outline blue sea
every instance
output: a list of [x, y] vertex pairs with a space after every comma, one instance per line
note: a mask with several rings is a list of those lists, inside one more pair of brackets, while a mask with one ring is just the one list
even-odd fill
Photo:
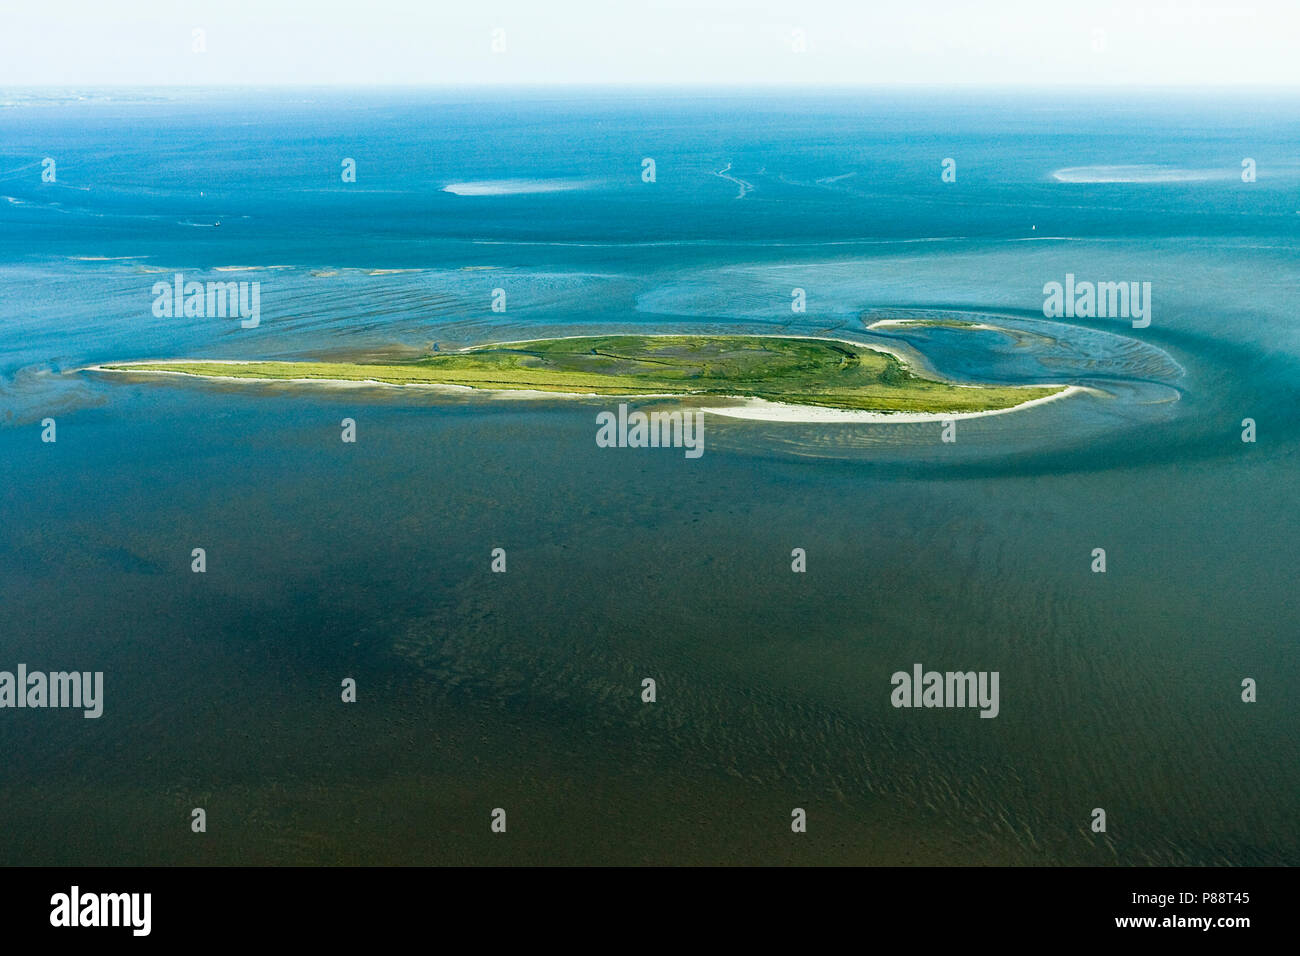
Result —
[[[1255, 93], [571, 89], [546, 90], [0, 90], [0, 669], [103, 671], [103, 717], [56, 709], [0, 709], [0, 862], [31, 864], [321, 863], [1300, 864], [1300, 604], [1297, 593], [1300, 408], [1300, 97]], [[788, 423], [706, 416], [705, 453], [596, 446], [597, 400], [110, 376], [87, 366], [150, 359], [364, 359], [509, 340], [614, 331], [821, 335], [892, 347], [924, 371], [963, 383], [1078, 384], [1078, 395], [1008, 414], [959, 421], [951, 443], [934, 423]], [[891, 674], [924, 669], [999, 673], [1000, 710], [894, 707]], [[1044, 316], [1045, 284], [1070, 281], [1151, 283], [1149, 326], [1122, 316]], [[261, 319], [156, 315], [154, 283], [258, 282]], [[509, 814], [508, 840], [489, 830], [495, 808]], [[791, 834], [792, 809], [807, 811], [807, 833]], [[356, 422], [357, 442], [340, 442], [342, 419]]]

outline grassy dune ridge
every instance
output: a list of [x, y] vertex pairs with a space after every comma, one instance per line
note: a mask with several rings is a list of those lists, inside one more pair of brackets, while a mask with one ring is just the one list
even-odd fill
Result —
[[609, 335], [551, 339], [489, 345], [454, 352], [434, 353], [414, 360], [382, 363], [257, 361], [242, 363], [175, 361], [104, 365], [101, 370], [123, 372], [167, 372], [197, 376], [261, 380], [373, 381], [396, 385], [457, 385], [483, 389], [530, 390], [622, 396], [658, 394], [756, 398], [776, 402], [879, 412], [975, 412], [1003, 409], [1060, 393], [1066, 386], [963, 386], [917, 376], [896, 356], [851, 343], [819, 338], [731, 335]]

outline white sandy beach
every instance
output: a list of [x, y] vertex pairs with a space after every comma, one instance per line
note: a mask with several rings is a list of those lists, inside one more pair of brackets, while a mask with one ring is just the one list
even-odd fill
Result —
[[[804, 423], [878, 423], [905, 424], [978, 418], [1009, 413], [1061, 399], [1077, 393], [1094, 391], [1083, 386], [1069, 385], [1060, 392], [1006, 408], [973, 412], [943, 413], [880, 412], [772, 402], [755, 398], [743, 398], [738, 406], [704, 407], [702, 411], [726, 417], [771, 422]], [[1023, 386], [1035, 388], [1052, 386]]]

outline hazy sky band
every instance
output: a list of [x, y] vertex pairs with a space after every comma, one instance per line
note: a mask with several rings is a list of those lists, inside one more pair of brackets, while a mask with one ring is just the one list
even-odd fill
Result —
[[[0, 85], [197, 85], [759, 84], [802, 85], [1064, 85], [1295, 86], [1300, 80], [1292, 51], [1300, 29], [1300, 4], [1292, 0], [1167, 0], [1079, 3], [1060, 0], [919, 0], [901, 3], [878, 0], [649, 0], [645, 3], [604, 0], [491, 0], [469, 3], [444, 0], [217, 0], [64, 0], [58, 3], [6, 2], [0, 32]], [[202, 52], [196, 52], [196, 31], [202, 31]]]

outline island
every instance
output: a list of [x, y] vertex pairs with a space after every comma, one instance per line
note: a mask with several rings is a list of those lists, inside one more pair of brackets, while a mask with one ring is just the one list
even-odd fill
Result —
[[695, 397], [741, 399], [768, 405], [813, 407], [878, 415], [936, 416], [996, 413], [1055, 398], [1076, 390], [1066, 385], [974, 385], [948, 382], [916, 374], [901, 355], [885, 347], [837, 339], [775, 335], [666, 335], [626, 334], [565, 337], [490, 344], [383, 362], [170, 360], [97, 365], [92, 371], [194, 376], [213, 379], [444, 387], [592, 396]]

